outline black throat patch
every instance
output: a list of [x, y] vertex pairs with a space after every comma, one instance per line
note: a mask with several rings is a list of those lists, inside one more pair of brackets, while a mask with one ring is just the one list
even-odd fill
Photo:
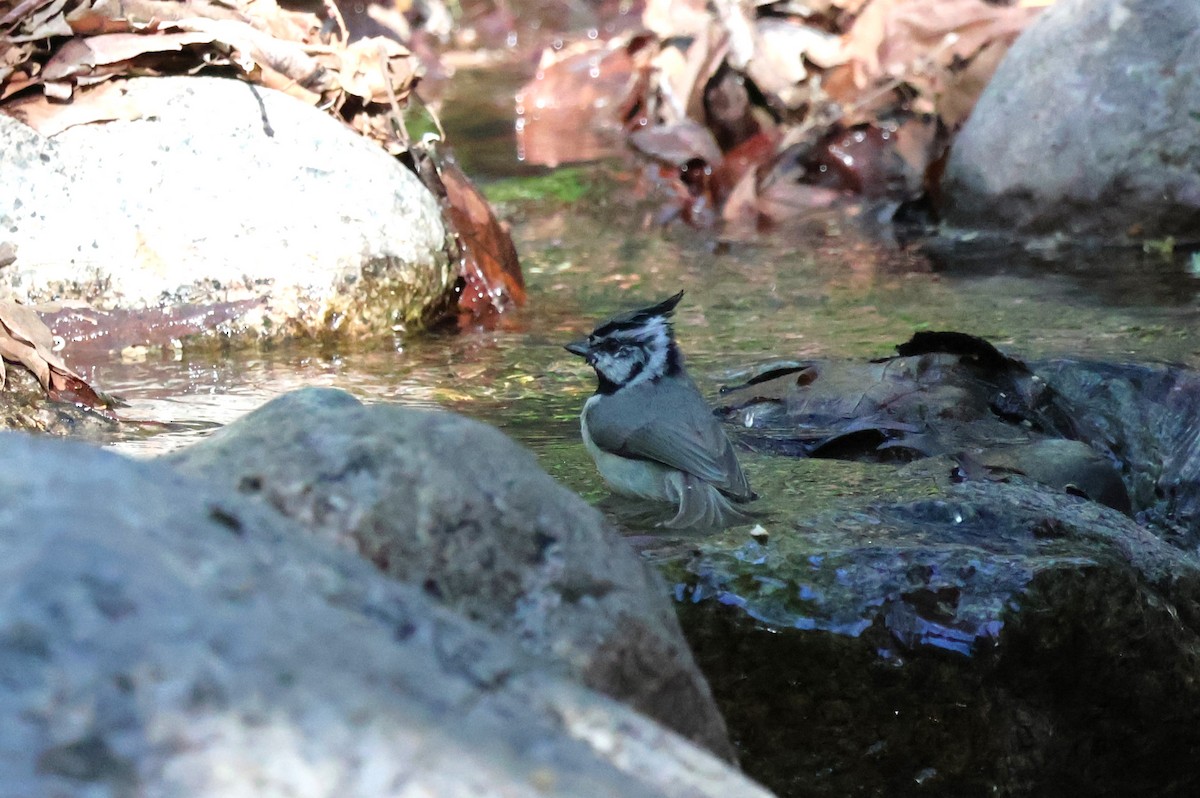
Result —
[[681, 352], [673, 340], [668, 345], [665, 376], [677, 376], [683, 371], [683, 358]]

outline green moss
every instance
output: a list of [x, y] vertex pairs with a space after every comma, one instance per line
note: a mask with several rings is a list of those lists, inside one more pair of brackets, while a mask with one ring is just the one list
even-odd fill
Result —
[[544, 175], [503, 179], [483, 186], [483, 192], [489, 201], [494, 203], [554, 200], [565, 203], [573, 203], [583, 198], [590, 189], [590, 183], [585, 170], [578, 168], [561, 168]]

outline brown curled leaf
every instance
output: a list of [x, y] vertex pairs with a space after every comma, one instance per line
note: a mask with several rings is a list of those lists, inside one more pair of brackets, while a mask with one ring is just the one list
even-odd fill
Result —
[[[20, 363], [30, 369], [52, 400], [73, 402], [101, 410], [110, 409], [115, 400], [100, 395], [79, 375], [70, 369], [54, 349], [54, 337], [49, 328], [32, 308], [12, 300], [0, 300], [0, 355], [5, 360]], [[0, 362], [0, 387], [4, 386], [6, 374]]]

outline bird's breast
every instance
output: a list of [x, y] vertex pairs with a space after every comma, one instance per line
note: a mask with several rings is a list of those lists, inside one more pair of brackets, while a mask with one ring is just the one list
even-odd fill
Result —
[[596, 395], [587, 400], [581, 415], [581, 432], [585, 448], [593, 459], [599, 472], [607, 484], [617, 493], [660, 501], [672, 501], [672, 495], [668, 489], [668, 477], [674, 470], [664, 465], [650, 461], [623, 457], [605, 450], [596, 444], [589, 430], [588, 417], [591, 405], [603, 397]]

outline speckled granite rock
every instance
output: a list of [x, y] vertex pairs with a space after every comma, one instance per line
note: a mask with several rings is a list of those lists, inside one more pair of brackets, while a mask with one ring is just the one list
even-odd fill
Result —
[[1195, 241], [1200, 220], [1200, 131], [1195, 115], [1200, 99], [1200, 5], [1190, 0], [1060, 0], [1047, 9], [1013, 44], [953, 144], [942, 185], [944, 218], [951, 227], [981, 229], [1004, 235], [1064, 235], [1104, 239], [1176, 237]]
[[510, 636], [545, 662], [554, 662], [586, 685], [622, 701], [725, 757], [732, 757], [724, 723], [684, 641], [662, 580], [594, 509], [543, 472], [531, 454], [492, 427], [452, 414], [387, 405], [363, 406], [344, 391], [306, 388], [273, 401], [211, 437], [166, 457], [179, 470], [260, 500], [315, 534], [361, 553], [386, 573], [416, 585], [469, 618]]
[[181, 474], [161, 463], [132, 461], [85, 445], [0, 433], [0, 489], [5, 497], [0, 543], [0, 793], [16, 796], [141, 796], [381, 798], [403, 795], [470, 796], [724, 797], [768, 798], [766, 793], [714, 757], [631, 711], [552, 673], [510, 643], [433, 602], [420, 590], [387, 577], [353, 554], [337, 550], [259, 503]]
[[318, 110], [281, 93], [239, 81], [205, 77], [134, 78], [118, 84], [128, 106], [140, 108], [145, 118], [73, 126], [48, 138], [0, 112], [0, 241], [6, 242], [12, 262], [0, 270], [0, 288], [25, 301], [82, 300], [101, 310], [208, 306], [223, 333], [257, 338], [290, 335], [350, 336], [388, 332], [397, 326], [416, 326], [449, 297], [456, 274], [445, 252], [446, 235], [437, 202], [416, 176], [381, 149]]

